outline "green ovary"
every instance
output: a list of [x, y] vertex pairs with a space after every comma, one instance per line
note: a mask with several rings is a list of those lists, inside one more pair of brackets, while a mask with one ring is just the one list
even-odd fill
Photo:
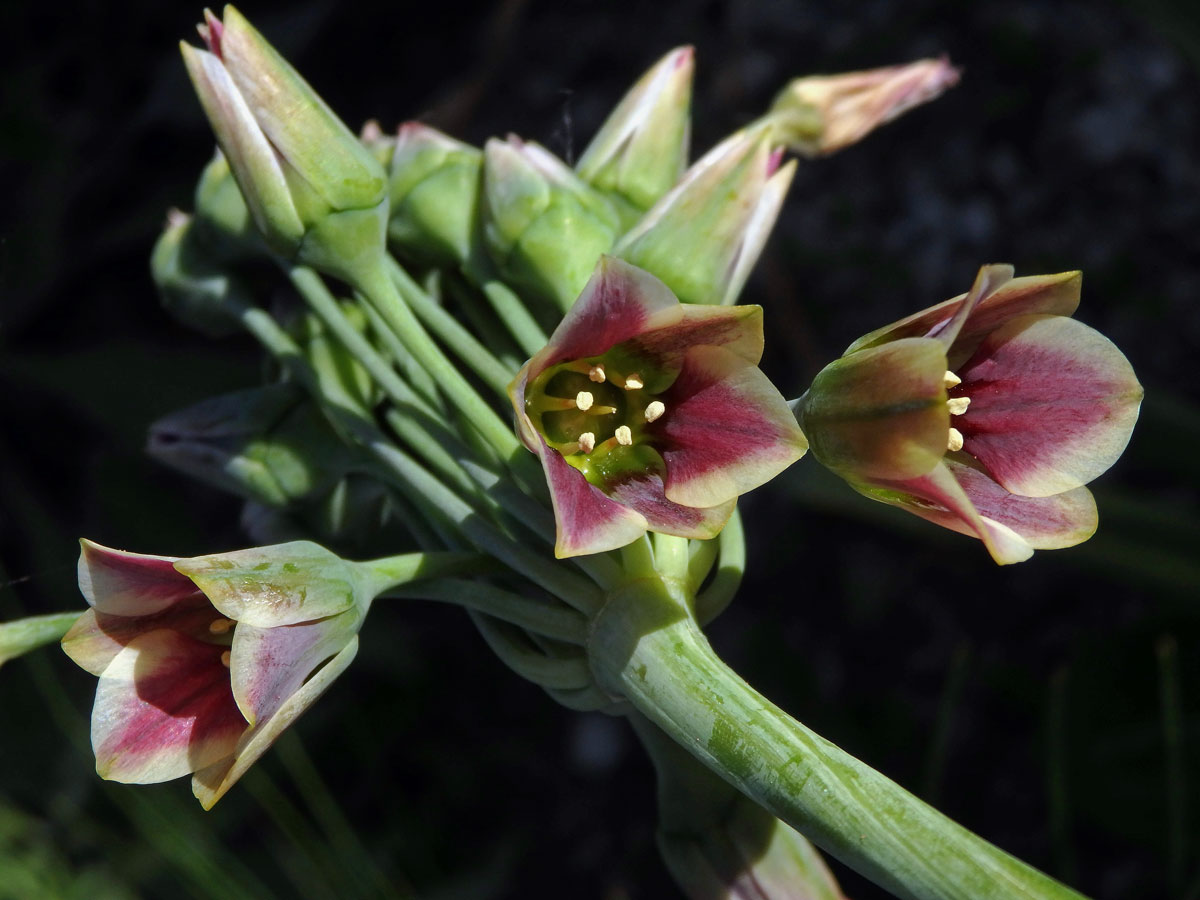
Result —
[[[658, 395], [644, 387], [624, 387], [628, 378], [638, 379], [640, 373], [628, 371], [629, 366], [614, 367], [607, 355], [566, 362], [547, 368], [532, 381], [526, 391], [525, 410], [534, 426], [550, 447], [560, 453], [567, 462], [582, 472], [589, 482], [603, 490], [627, 476], [664, 472], [662, 457], [652, 446], [653, 437], [647, 433], [646, 408]], [[604, 381], [593, 380], [588, 373], [598, 369], [604, 372]], [[590, 395], [591, 404], [578, 402], [583, 394]], [[622, 442], [622, 427], [628, 430], [628, 444]], [[588, 449], [586, 437], [592, 434], [592, 447]]]

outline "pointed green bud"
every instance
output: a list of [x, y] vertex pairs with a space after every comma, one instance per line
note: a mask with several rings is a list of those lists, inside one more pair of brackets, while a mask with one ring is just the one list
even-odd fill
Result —
[[194, 215], [197, 235], [216, 262], [233, 262], [262, 257], [266, 248], [224, 154], [218, 148], [213, 158], [205, 167], [196, 186]]
[[511, 136], [507, 141], [490, 140], [484, 150], [484, 238], [488, 251], [503, 277], [513, 285], [555, 302], [563, 311], [569, 308], [585, 286], [600, 256], [611, 248], [621, 225], [613, 204], [543, 147]]
[[164, 307], [178, 321], [211, 337], [227, 336], [241, 330], [241, 312], [253, 304], [253, 298], [248, 286], [234, 274], [214, 263], [211, 242], [203, 240], [198, 221], [174, 209], [169, 213], [167, 225], [155, 246], [151, 258], [151, 273]]
[[180, 45], [191, 79], [258, 228], [276, 252], [344, 278], [366, 254], [377, 256], [382, 250], [386, 208], [386, 176], [379, 162], [336, 116], [309, 85], [232, 6], [226, 6], [224, 22], [206, 12], [206, 24], [199, 29], [209, 51]]
[[693, 165], [679, 182], [617, 244], [613, 253], [662, 279], [683, 302], [703, 304], [734, 304], [770, 233], [795, 170], [794, 160], [781, 167], [781, 151], [772, 150], [765, 128], [732, 135]]
[[293, 384], [276, 384], [216, 396], [164, 417], [150, 426], [146, 450], [159, 461], [219, 488], [276, 508], [329, 489], [355, 461], [320, 413]]
[[828, 76], [810, 76], [792, 80], [778, 96], [765, 119], [773, 128], [773, 139], [799, 154], [810, 157], [829, 154], [859, 141], [872, 131], [917, 106], [935, 99], [958, 82], [959, 72], [944, 58], [920, 60], [907, 64]]
[[400, 127], [391, 157], [389, 188], [391, 207], [388, 236], [391, 243], [419, 262], [441, 266], [459, 266], [470, 256], [476, 226], [483, 155], [481, 151], [418, 122], [407, 122]]
[[681, 177], [686, 167], [690, 132], [690, 105], [694, 64], [694, 48], [682, 47], [671, 51], [643, 75], [613, 111], [581, 156], [575, 168], [581, 178], [613, 197], [619, 209], [634, 220], [661, 198]]

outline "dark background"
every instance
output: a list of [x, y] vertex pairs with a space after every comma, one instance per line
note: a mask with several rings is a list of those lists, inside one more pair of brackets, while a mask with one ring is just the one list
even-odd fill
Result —
[[[889, 64], [946, 52], [965, 72], [953, 92], [831, 159], [802, 164], [779, 228], [744, 298], [767, 307], [768, 371], [789, 397], [857, 335], [967, 289], [979, 264], [1007, 260], [1022, 274], [1084, 269], [1080, 317], [1123, 347], [1147, 388], [1142, 420], [1125, 457], [1096, 484], [1102, 529], [1089, 544], [997, 570], [979, 545], [856, 497], [807, 460], [745, 501], [751, 571], [733, 608], [710, 629], [714, 645], [749, 681], [795, 716], [998, 844], [1097, 897], [1200, 897], [1200, 559], [1197, 509], [1200, 379], [1193, 365], [1200, 342], [1200, 28], [1188, 2], [1094, 3], [809, 2], [471, 2], [394, 6], [389, 13], [321, 0], [296, 4], [248, 3], [242, 9], [351, 124], [419, 117], [475, 144], [512, 130], [563, 154], [578, 153], [621, 92], [662, 53], [681, 42], [697, 46], [694, 154], [762, 111], [788, 77]], [[620, 721], [568, 712], [500, 667], [461, 613], [416, 605], [375, 610], [356, 664], [280, 746], [213, 813], [202, 814], [183, 782], [140, 788], [102, 784], [91, 770], [86, 718], [95, 681], [51, 650], [0, 670], [0, 897], [385, 896], [380, 884], [434, 898], [675, 896], [655, 853], [652, 773]], [[172, 322], [158, 306], [145, 263], [168, 206], [185, 207], [213, 142], [187, 83], [175, 44], [193, 37], [201, 7], [125, 0], [114, 4], [6, 4], [0, 153], [0, 618], [75, 607], [75, 540], [83, 534], [113, 546], [181, 556], [240, 547], [239, 503], [158, 466], [142, 453], [146, 424], [173, 409], [262, 379], [260, 358], [249, 340], [208, 341]], [[839, 867], [846, 893], [863, 900], [883, 893]], [[302, 797], [319, 797], [311, 762], [337, 806], [307, 812]]]

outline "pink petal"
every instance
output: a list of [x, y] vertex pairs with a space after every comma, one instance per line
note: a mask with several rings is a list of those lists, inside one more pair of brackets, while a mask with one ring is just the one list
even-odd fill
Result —
[[967, 459], [955, 459], [956, 454], [945, 461], [945, 465], [984, 520], [991, 525], [999, 525], [1012, 531], [1034, 549], [1056, 549], [1077, 545], [1094, 535], [1098, 522], [1095, 502], [1090, 492], [1082, 487], [1047, 497], [1028, 497], [1010, 493]]
[[744, 359], [721, 347], [701, 346], [688, 350], [679, 377], [663, 397], [667, 413], [645, 429], [666, 462], [666, 496], [675, 503], [702, 508], [720, 506], [769, 480], [802, 456], [808, 445], [786, 403], [763, 373]]
[[948, 350], [955, 342], [966, 321], [971, 316], [982, 301], [996, 293], [998, 289], [1013, 279], [1014, 270], [1011, 265], [996, 264], [981, 267], [971, 289], [954, 315], [946, 322], [934, 327], [927, 336], [941, 341]]
[[1011, 492], [1040, 498], [1085, 485], [1109, 468], [1123, 452], [1137, 418], [1143, 392], [1126, 358], [1107, 338], [1080, 322], [1058, 316], [1022, 316], [996, 329], [984, 340], [971, 360], [957, 370], [964, 383], [951, 393], [970, 397], [970, 407], [953, 422], [965, 437], [964, 449], [983, 463], [993, 477]]
[[232, 687], [237, 704], [246, 720], [252, 725], [270, 716], [298, 689], [318, 666], [341, 650], [355, 634], [362, 618], [357, 609], [343, 614], [303, 624], [265, 628], [239, 624], [234, 634], [231, 663]]
[[530, 361], [531, 377], [559, 362], [602, 354], [615, 345], [650, 330], [674, 323], [682, 316], [682, 308], [675, 296], [660, 280], [640, 269], [614, 257], [602, 256], [585, 288], [552, 335], [546, 348]]
[[752, 364], [757, 364], [761, 358], [764, 346], [762, 308], [754, 305], [727, 307], [684, 305], [680, 320], [676, 323], [641, 334], [631, 340], [628, 346], [631, 353], [653, 358], [658, 366], [665, 368], [678, 368], [687, 350], [694, 346], [707, 345], [720, 346]]
[[641, 514], [645, 519], [650, 530], [661, 533], [696, 539], [710, 539], [721, 531], [736, 507], [736, 498], [714, 507], [701, 508], [681, 505], [666, 498], [662, 478], [652, 473], [623, 480], [614, 484], [610, 492], [611, 498]]
[[[1068, 272], [1054, 275], [1018, 277], [1010, 281], [994, 293], [980, 301], [970, 318], [960, 330], [953, 349], [959, 358], [950, 360], [952, 367], [967, 357], [984, 335], [1008, 319], [1021, 315], [1039, 313], [1068, 316], [1078, 307], [1081, 281], [1080, 272]], [[846, 353], [906, 337], [925, 336], [955, 316], [969, 295], [964, 294], [910, 316], [860, 338], [849, 347]]]
[[78, 572], [79, 587], [88, 603], [101, 612], [123, 616], [139, 616], [152, 615], [198, 593], [196, 586], [174, 568], [175, 558], [138, 554], [115, 550], [82, 538]]
[[122, 649], [141, 634], [164, 628], [207, 642], [223, 643], [219, 640], [206, 640], [214, 636], [209, 627], [215, 621], [224, 621], [224, 617], [219, 614], [202, 594], [196, 592], [190, 597], [159, 613], [148, 616], [123, 616], [106, 614], [93, 609], [83, 614], [62, 639], [61, 643], [64, 651], [77, 665], [94, 675], [100, 675]]
[[603, 552], [624, 546], [646, 532], [647, 524], [643, 516], [611, 499], [587, 480], [582, 473], [565, 461], [561, 455], [543, 442], [540, 456], [550, 490], [557, 531], [555, 555], [560, 558]]
[[219, 661], [223, 649], [162, 628], [133, 638], [114, 658], [99, 680], [92, 716], [92, 742], [99, 774], [106, 779], [129, 783], [153, 783], [172, 779], [212, 764], [231, 753], [246, 724], [233, 701], [229, 670]]
[[276, 738], [319, 698], [330, 685], [349, 665], [357, 653], [358, 639], [355, 634], [340, 652], [284, 701], [283, 705], [266, 720], [246, 731], [238, 742], [231, 759], [223, 760], [195, 772], [192, 783], [194, 794], [205, 810], [210, 809], [270, 746]]
[[[906, 510], [948, 529], [980, 538], [995, 561], [1001, 565], [1023, 561], [1032, 555], [1033, 549], [1022, 536], [1005, 525], [982, 516], [972, 503], [972, 499], [956, 479], [947, 462], [943, 461], [928, 474], [905, 481], [879, 481], [868, 484], [853, 484], [855, 488], [870, 497]], [[976, 484], [975, 495], [984, 495], [983, 486]]]

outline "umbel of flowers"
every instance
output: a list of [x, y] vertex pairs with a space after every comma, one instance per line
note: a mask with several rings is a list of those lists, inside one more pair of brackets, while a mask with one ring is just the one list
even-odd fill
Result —
[[[841, 897], [809, 839], [903, 897], [1070, 897], [1072, 892], [966, 831], [772, 705], [718, 659], [701, 630], [734, 596], [746, 556], [736, 501], [798, 460], [807, 449], [861, 492], [982, 539], [999, 563], [1087, 538], [1096, 512], [1085, 487], [1121, 454], [1141, 393], [1126, 360], [1105, 338], [1070, 318], [1079, 297], [1075, 275], [1014, 279], [1008, 267], [985, 267], [971, 292], [861, 338], [790, 407], [761, 370], [764, 310], [735, 305], [768, 238], [801, 155], [829, 154], [954, 84], [958, 73], [944, 60], [793, 81], [766, 114], [689, 164], [692, 49], [668, 52], [627, 94], [573, 167], [534, 142], [509, 135], [475, 148], [414, 122], [390, 136], [374, 125], [357, 138], [236, 9], [201, 26], [205, 50], [184, 46], [184, 60], [221, 149], [198, 184], [194, 215], [173, 212], [151, 263], [166, 306], [212, 336], [246, 330], [270, 355], [272, 383], [199, 403], [154, 425], [150, 449], [159, 459], [246, 499], [245, 527], [263, 547], [189, 559], [128, 553], [84, 542], [79, 571], [86, 612], [0, 626], [0, 662], [62, 635], [67, 655], [98, 679], [91, 738], [102, 777], [145, 783], [190, 775], [201, 803], [211, 807], [351, 662], [375, 599], [456, 602], [502, 662], [568, 707], [626, 715], [659, 772], [660, 849], [689, 897]], [[372, 561], [354, 563], [304, 538], [319, 535]], [[263, 259], [276, 265], [284, 283], [264, 287]]]

